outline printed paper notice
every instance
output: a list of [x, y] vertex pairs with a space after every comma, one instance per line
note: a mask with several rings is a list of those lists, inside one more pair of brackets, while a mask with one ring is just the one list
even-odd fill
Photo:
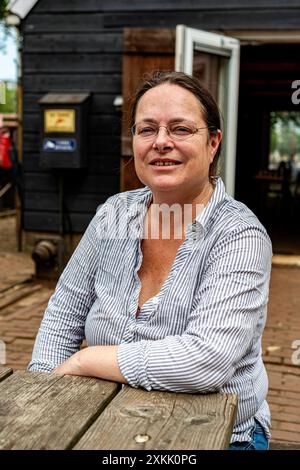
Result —
[[45, 133], [75, 133], [75, 109], [50, 109], [44, 111], [44, 117]]

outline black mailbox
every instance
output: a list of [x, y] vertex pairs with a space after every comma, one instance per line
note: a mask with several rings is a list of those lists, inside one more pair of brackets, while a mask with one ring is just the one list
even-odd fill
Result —
[[40, 166], [43, 168], [59, 168], [63, 169], [72, 168], [81, 168], [87, 165], [87, 136], [88, 110], [90, 93], [48, 93], [39, 100], [39, 104], [41, 109], [41, 135]]

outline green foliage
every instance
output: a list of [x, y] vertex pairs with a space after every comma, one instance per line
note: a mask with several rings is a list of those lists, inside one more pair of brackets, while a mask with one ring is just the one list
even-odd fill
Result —
[[294, 111], [272, 111], [270, 115], [271, 123], [271, 127], [275, 128], [274, 127], [278, 121], [281, 121], [284, 126], [289, 126], [293, 122], [296, 126], [300, 127], [300, 112]]
[[271, 153], [278, 151], [281, 156], [289, 159], [297, 153], [300, 153], [300, 112], [294, 111], [273, 111], [270, 115], [270, 149]]
[[7, 113], [16, 113], [17, 111], [17, 85], [10, 82], [8, 86], [6, 88], [6, 100], [5, 104], [0, 104], [0, 113], [6, 114]]
[[8, 4], [8, 0], [0, 0], [0, 21], [5, 17], [6, 9]]
[[7, 13], [8, 0], [0, 0], [0, 51], [4, 52], [5, 54], [6, 50], [5, 44], [7, 36], [10, 34], [10, 29], [6, 24], [4, 20]]

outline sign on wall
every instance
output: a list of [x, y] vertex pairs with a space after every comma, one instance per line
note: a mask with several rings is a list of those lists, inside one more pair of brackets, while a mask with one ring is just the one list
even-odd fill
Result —
[[75, 133], [75, 109], [46, 109], [44, 112], [44, 121], [45, 133]]

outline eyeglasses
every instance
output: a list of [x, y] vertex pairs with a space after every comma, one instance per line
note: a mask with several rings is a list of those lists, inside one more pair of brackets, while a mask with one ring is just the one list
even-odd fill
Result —
[[158, 135], [160, 127], [164, 127], [171, 138], [175, 140], [185, 140], [190, 138], [194, 135], [201, 130], [207, 129], [214, 130], [214, 127], [202, 127], [196, 128], [192, 123], [186, 122], [182, 122], [180, 123], [173, 123], [167, 126], [159, 126], [153, 123], [137, 123], [131, 127], [131, 131], [132, 135], [146, 141], [154, 139]]

